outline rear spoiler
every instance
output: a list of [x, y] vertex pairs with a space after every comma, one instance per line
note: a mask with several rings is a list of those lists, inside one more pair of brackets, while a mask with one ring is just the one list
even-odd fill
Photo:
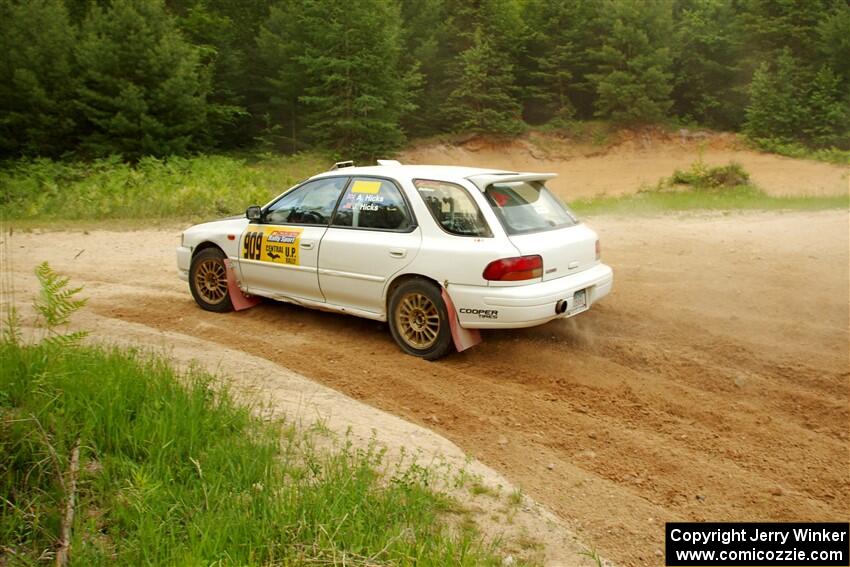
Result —
[[476, 174], [466, 178], [470, 181], [483, 192], [488, 186], [494, 183], [505, 182], [542, 181], [549, 180], [558, 176], [554, 173], [515, 173], [508, 172], [504, 173], [498, 173]]

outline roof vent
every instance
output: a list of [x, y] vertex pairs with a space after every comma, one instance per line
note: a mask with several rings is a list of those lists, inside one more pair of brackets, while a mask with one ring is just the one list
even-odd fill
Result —
[[337, 162], [331, 167], [331, 170], [335, 170], [344, 168], [353, 167], [354, 167], [354, 163], [353, 160], [349, 160], [345, 161]]
[[383, 166], [400, 166], [402, 165], [400, 161], [396, 160], [380, 159], [377, 160], [378, 165]]

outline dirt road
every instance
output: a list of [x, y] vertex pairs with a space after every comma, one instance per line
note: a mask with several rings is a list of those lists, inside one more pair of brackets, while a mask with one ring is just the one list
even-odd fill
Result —
[[218, 315], [201, 311], [193, 303], [184, 283], [176, 279], [172, 254], [179, 231], [16, 233], [14, 243], [16, 281], [27, 282], [34, 264], [44, 259], [86, 287], [90, 309], [104, 316], [203, 339], [279, 363], [367, 403], [435, 429], [545, 503], [603, 555], [623, 565], [660, 565], [664, 522], [674, 520], [846, 520], [850, 504], [850, 392], [849, 231], [847, 210], [816, 213], [763, 213], [591, 219], [601, 235], [604, 259], [615, 268], [615, 292], [585, 315], [533, 329], [487, 333], [483, 345], [433, 364], [402, 355], [383, 324], [266, 302], [246, 312]]

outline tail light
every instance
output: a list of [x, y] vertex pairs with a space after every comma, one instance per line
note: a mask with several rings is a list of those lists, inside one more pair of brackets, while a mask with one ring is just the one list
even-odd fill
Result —
[[597, 239], [595, 243], [595, 259], [600, 261], [601, 257], [601, 248], [600, 241]]
[[507, 258], [494, 261], [487, 265], [483, 273], [484, 279], [491, 281], [519, 281], [540, 278], [543, 273], [543, 264], [542, 257], [538, 255], [529, 255], [527, 256]]

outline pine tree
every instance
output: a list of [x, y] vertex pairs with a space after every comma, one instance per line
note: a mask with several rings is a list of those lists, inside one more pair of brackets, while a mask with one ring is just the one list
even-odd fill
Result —
[[[270, 8], [276, 0], [181, 0], [190, 4], [190, 9], [185, 12], [189, 20], [180, 21], [188, 39], [194, 43], [214, 50], [213, 56], [209, 57], [212, 73], [210, 101], [228, 107], [235, 107], [238, 112], [227, 114], [219, 119], [218, 111], [209, 117], [214, 128], [217, 124], [221, 130], [219, 144], [226, 147], [250, 145], [268, 110], [267, 105], [268, 95], [265, 78], [268, 74], [258, 51], [258, 38], [262, 24], [268, 19]], [[193, 27], [195, 14], [201, 15], [200, 28]], [[168, 0], [169, 7], [177, 0]]]
[[825, 64], [816, 75], [807, 98], [806, 110], [802, 127], [802, 131], [809, 145], [816, 147], [850, 147], [850, 111], [846, 94], [841, 91], [841, 79]]
[[524, 30], [518, 5], [514, 0], [481, 0], [474, 2], [451, 0], [447, 4], [447, 17], [441, 33], [450, 47], [451, 58], [447, 64], [441, 100], [445, 101], [442, 117], [452, 131], [468, 130], [504, 134], [515, 133], [522, 129], [521, 108], [517, 97], [518, 91], [514, 70]]
[[740, 16], [744, 26], [743, 33], [753, 57], [762, 61], [772, 59], [781, 51], [788, 50], [795, 59], [804, 63], [813, 64], [817, 63], [818, 25], [842, 3], [846, 4], [846, 0], [743, 0], [740, 5]]
[[456, 55], [451, 49], [451, 43], [445, 35], [446, 5], [445, 0], [401, 0], [401, 6], [403, 51], [401, 57], [402, 68], [414, 71], [418, 80], [411, 83], [409, 92], [413, 106], [401, 116], [401, 123], [406, 132], [412, 136], [425, 136], [449, 129], [450, 124], [443, 115], [442, 108], [448, 95], [448, 90], [446, 86], [448, 61]]
[[257, 107], [262, 113], [262, 125], [257, 137], [265, 147], [295, 152], [307, 147], [303, 129], [306, 122], [306, 108], [299, 100], [303, 96], [307, 80], [306, 70], [299, 60], [306, 43], [303, 8], [299, 2], [285, 1], [272, 6], [268, 19], [261, 25], [257, 41], [258, 54], [262, 67], [262, 79], [257, 87], [264, 101]]
[[34, 0], [22, 2], [3, 0], [0, 4], [0, 107], [0, 155], [38, 155], [57, 156], [72, 146], [75, 123], [73, 110], [70, 103], [76, 81], [76, 66], [72, 54], [75, 41], [75, 31], [70, 22], [68, 14], [61, 0]]
[[235, 22], [227, 14], [215, 10], [206, 3], [196, 0], [184, 8], [171, 4], [172, 9], [178, 10], [178, 24], [186, 39], [198, 48], [204, 71], [209, 74], [210, 91], [208, 97], [208, 127], [211, 141], [214, 145], [228, 147], [248, 140], [239, 134], [243, 131], [249, 116], [245, 107], [246, 101], [244, 85], [248, 82], [245, 71], [246, 63], [245, 48], [238, 43], [239, 35]]
[[521, 86], [525, 117], [534, 124], [554, 118], [560, 122], [575, 116], [579, 118], [592, 118], [596, 96], [596, 87], [588, 77], [597, 69], [592, 54], [599, 48], [601, 38], [605, 35], [600, 14], [600, 5], [597, 0], [529, 0], [523, 4], [524, 33], [517, 71], [518, 82]]
[[596, 115], [623, 124], [636, 124], [657, 122], [665, 118], [672, 104], [670, 94], [672, 89], [671, 56], [668, 43], [672, 33], [672, 16], [670, 3], [665, 0], [627, 1], [618, 2], [608, 0], [600, 12], [607, 28], [603, 44], [592, 53], [598, 64], [598, 71], [589, 76], [595, 85], [598, 96], [596, 103]]
[[837, 75], [845, 92], [850, 96], [850, 4], [843, 2], [839, 2], [837, 8], [820, 20], [817, 27], [817, 43], [819, 56], [818, 61], [829, 66]]
[[446, 102], [446, 113], [456, 121], [456, 131], [488, 132], [503, 134], [515, 134], [521, 130], [520, 115], [520, 105], [512, 95], [513, 79], [512, 65], [503, 54], [497, 52], [487, 37], [479, 29], [475, 32], [472, 46], [459, 55], [460, 64], [455, 87]]
[[726, 0], [693, 0], [681, 12], [677, 19], [674, 40], [674, 109], [678, 115], [711, 127], [724, 128], [737, 128], [743, 121], [746, 102], [746, 84], [741, 80], [745, 75], [740, 62], [744, 56], [740, 28], [733, 5]]
[[281, 88], [279, 109], [294, 104], [303, 111], [304, 134], [314, 143], [323, 147], [336, 149], [351, 157], [373, 157], [386, 154], [399, 147], [405, 138], [399, 123], [400, 116], [409, 108], [408, 85], [413, 79], [402, 70], [400, 59], [401, 48], [399, 4], [378, 0], [364, 0], [350, 4], [342, 4], [333, 0], [316, 0], [311, 2], [291, 3], [273, 13], [264, 28], [261, 49], [270, 68], [274, 69], [270, 85]]
[[801, 84], [799, 63], [791, 54], [789, 49], [780, 53], [773, 65], [762, 63], [755, 72], [750, 87], [750, 102], [746, 110], [746, 121], [744, 129], [748, 136], [758, 140], [773, 140], [784, 143], [792, 142], [801, 136], [800, 126], [805, 106], [805, 96]]
[[173, 17], [167, 13], [161, 1], [133, 2], [129, 0], [115, 0], [107, 10], [93, 6], [83, 26], [82, 35], [76, 51], [82, 73], [77, 102], [83, 117], [82, 146], [86, 152], [96, 155], [119, 153], [128, 158], [137, 158], [144, 155], [160, 155], [179, 154], [204, 147], [207, 137], [208, 116], [211, 110], [207, 98], [210, 88], [208, 74], [200, 62], [200, 50], [185, 41], [178, 30]]

